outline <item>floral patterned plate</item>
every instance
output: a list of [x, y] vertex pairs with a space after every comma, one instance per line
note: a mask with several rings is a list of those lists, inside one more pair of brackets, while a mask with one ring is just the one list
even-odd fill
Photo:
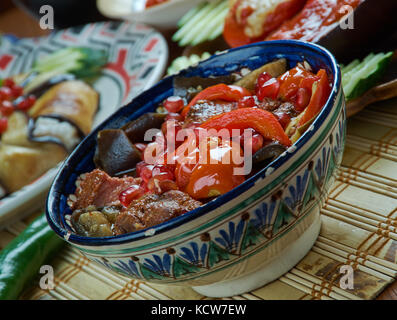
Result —
[[[3, 37], [0, 47], [0, 78], [4, 78], [9, 76], [28, 71], [34, 62], [41, 57], [67, 46], [80, 46], [108, 50], [109, 60], [100, 77], [94, 82], [93, 86], [100, 94], [100, 105], [94, 121], [94, 128], [110, 115], [137, 95], [151, 86], [162, 77], [168, 58], [168, 48], [165, 40], [162, 35], [153, 29], [142, 24], [119, 22], [104, 22], [80, 26], [54, 32], [47, 37], [23, 39], [19, 40], [12, 37]], [[58, 170], [58, 166], [46, 172], [46, 173], [32, 183], [0, 200], [0, 228], [13, 221], [20, 218], [43, 206], [49, 188]]]

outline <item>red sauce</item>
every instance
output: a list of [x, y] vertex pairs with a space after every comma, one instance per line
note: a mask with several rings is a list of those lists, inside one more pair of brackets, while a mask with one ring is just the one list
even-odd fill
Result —
[[147, 0], [146, 3], [145, 7], [147, 8], [163, 3], [169, 0]]
[[301, 12], [292, 19], [284, 22], [282, 26], [270, 36], [266, 40], [292, 39], [296, 39], [308, 41], [314, 41], [316, 40], [333, 28], [333, 25], [338, 22], [341, 18], [347, 14], [347, 11], [342, 9], [345, 5], [349, 5], [354, 9], [365, 0], [309, 0]]

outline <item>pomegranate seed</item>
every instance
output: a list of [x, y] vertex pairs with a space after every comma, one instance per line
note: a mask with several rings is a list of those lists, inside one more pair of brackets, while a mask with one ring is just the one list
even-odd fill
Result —
[[237, 108], [244, 108], [255, 107], [257, 104], [255, 98], [252, 96], [247, 96], [243, 98], [238, 102]]
[[13, 97], [16, 98], [21, 97], [19, 96], [23, 95], [23, 87], [19, 86], [15, 86], [11, 88], [12, 94]]
[[165, 118], [165, 122], [166, 121], [173, 119], [172, 120], [182, 121], [184, 120], [183, 116], [182, 116], [178, 113], [168, 113]]
[[275, 112], [274, 115], [278, 120], [284, 130], [285, 130], [289, 123], [290, 123], [291, 119], [289, 115], [283, 112]]
[[311, 93], [309, 89], [305, 88], [299, 88], [296, 97], [295, 106], [297, 111], [301, 112], [302, 111], [306, 108], [310, 101], [311, 97]]
[[258, 150], [262, 148], [264, 144], [264, 140], [263, 136], [255, 131], [256, 130], [251, 129], [252, 131], [252, 138], [247, 141], [245, 141], [244, 134], [241, 135], [240, 139], [240, 143], [243, 149], [244, 150], [248, 150], [245, 148], [251, 148], [252, 152], [252, 154], [255, 154]]
[[141, 177], [143, 181], [147, 183], [152, 176], [152, 173], [153, 165], [147, 165], [143, 167], [142, 167], [140, 171], [140, 177]]
[[132, 201], [139, 198], [144, 194], [144, 189], [140, 187], [142, 186], [137, 185], [133, 185], [119, 194], [119, 199], [121, 203], [124, 207], [128, 207]]
[[257, 84], [259, 87], [263, 86], [266, 82], [273, 78], [273, 77], [266, 72], [264, 72], [259, 75], [257, 80]]
[[263, 101], [264, 98], [270, 98], [274, 100], [277, 98], [279, 92], [280, 86], [280, 84], [278, 80], [274, 78], [272, 78], [261, 86], [260, 86], [256, 92], [257, 96], [260, 101]]
[[143, 167], [147, 165], [148, 164], [143, 161], [137, 163], [135, 168], [136, 168], [137, 177], [138, 176], [140, 176], [141, 171]]
[[183, 141], [177, 141], [177, 136], [179, 131], [182, 130], [182, 125], [176, 120], [172, 120], [172, 119], [163, 123], [162, 127], [162, 131], [165, 137], [168, 144], [170, 143], [174, 143], [175, 144], [175, 148], [179, 146]]
[[8, 119], [6, 118], [0, 118], [0, 134], [4, 133], [7, 130], [8, 126]]
[[3, 80], [3, 86], [7, 87], [12, 88], [16, 85], [15, 84], [14, 80], [10, 78], [7, 78]]
[[0, 103], [0, 112], [3, 116], [7, 117], [11, 115], [14, 111], [14, 107], [12, 103], [10, 101], [6, 100], [1, 102]]
[[176, 113], [180, 111], [181, 111], [184, 106], [184, 101], [181, 97], [177, 96], [171, 96], [165, 100], [163, 104], [165, 109], [169, 112], [172, 113]]
[[17, 109], [22, 110], [24, 111], [29, 109], [33, 106], [36, 101], [36, 97], [32, 95], [29, 95], [27, 98], [21, 101], [17, 104]]
[[147, 186], [148, 190], [156, 194], [161, 194], [168, 191], [173, 190], [178, 190], [178, 186], [177, 185], [174, 181], [170, 180], [159, 180], [158, 177], [153, 177], [148, 181]]
[[152, 171], [152, 177], [153, 177], [160, 180], [173, 180], [175, 179], [174, 175], [170, 169], [163, 165], [155, 165]]
[[263, 136], [258, 133], [257, 133], [253, 135], [252, 140], [252, 154], [254, 154], [263, 147], [264, 141], [264, 140]]
[[10, 100], [12, 97], [12, 89], [8, 87], [4, 87], [4, 86], [0, 88], [0, 100], [2, 101], [6, 100]]

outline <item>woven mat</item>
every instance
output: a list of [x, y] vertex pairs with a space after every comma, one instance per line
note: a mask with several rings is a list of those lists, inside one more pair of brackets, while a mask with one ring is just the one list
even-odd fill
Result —
[[[397, 276], [397, 99], [373, 105], [349, 120], [346, 148], [342, 165], [337, 174], [337, 178], [322, 213], [322, 228], [320, 236], [312, 249], [302, 261], [286, 274], [274, 282], [252, 292], [230, 299], [375, 299]], [[159, 285], [133, 280], [117, 275], [90, 261], [73, 248], [67, 245], [51, 263], [55, 273], [55, 289], [46, 291], [41, 290], [37, 284], [23, 294], [22, 299], [207, 299], [189, 288], [185, 287]], [[8, 242], [23, 229], [32, 217], [13, 225], [0, 233], [0, 248], [4, 247]], [[354, 272], [354, 289], [343, 290], [340, 285], [340, 269], [341, 265], [352, 265]]]

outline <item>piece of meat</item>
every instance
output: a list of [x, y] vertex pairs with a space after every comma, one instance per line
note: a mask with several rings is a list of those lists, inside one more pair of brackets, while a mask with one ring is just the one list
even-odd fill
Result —
[[282, 103], [282, 102], [278, 100], [274, 100], [270, 98], [265, 97], [263, 100], [264, 101], [258, 101], [258, 102], [257, 106], [262, 109], [267, 111], [272, 112], [278, 108], [279, 108]]
[[290, 118], [294, 118], [295, 117], [299, 114], [296, 110], [293, 104], [288, 102], [283, 102], [285, 103], [281, 103], [277, 108], [272, 111], [274, 115], [275, 114], [280, 114], [284, 113], [288, 115]]
[[68, 204], [72, 210], [84, 209], [90, 206], [97, 208], [119, 204], [119, 194], [133, 185], [140, 184], [140, 178], [127, 177], [119, 178], [111, 177], [106, 173], [98, 169], [96, 169], [91, 172], [83, 175], [76, 182], [77, 187], [74, 195], [71, 195], [68, 200]]
[[186, 116], [185, 121], [184, 127], [188, 126], [189, 124], [194, 123], [200, 124], [213, 117], [214, 116], [228, 112], [229, 112], [237, 108], [237, 103], [230, 102], [210, 101], [202, 101], [190, 107], [190, 108]]
[[179, 216], [187, 212], [200, 207], [202, 203], [193, 199], [187, 194], [181, 191], [175, 190], [171, 190], [160, 195], [154, 194], [147, 194], [139, 199], [132, 201], [129, 207], [122, 211], [117, 217], [114, 226], [113, 232], [117, 235], [135, 231], [154, 226]]

